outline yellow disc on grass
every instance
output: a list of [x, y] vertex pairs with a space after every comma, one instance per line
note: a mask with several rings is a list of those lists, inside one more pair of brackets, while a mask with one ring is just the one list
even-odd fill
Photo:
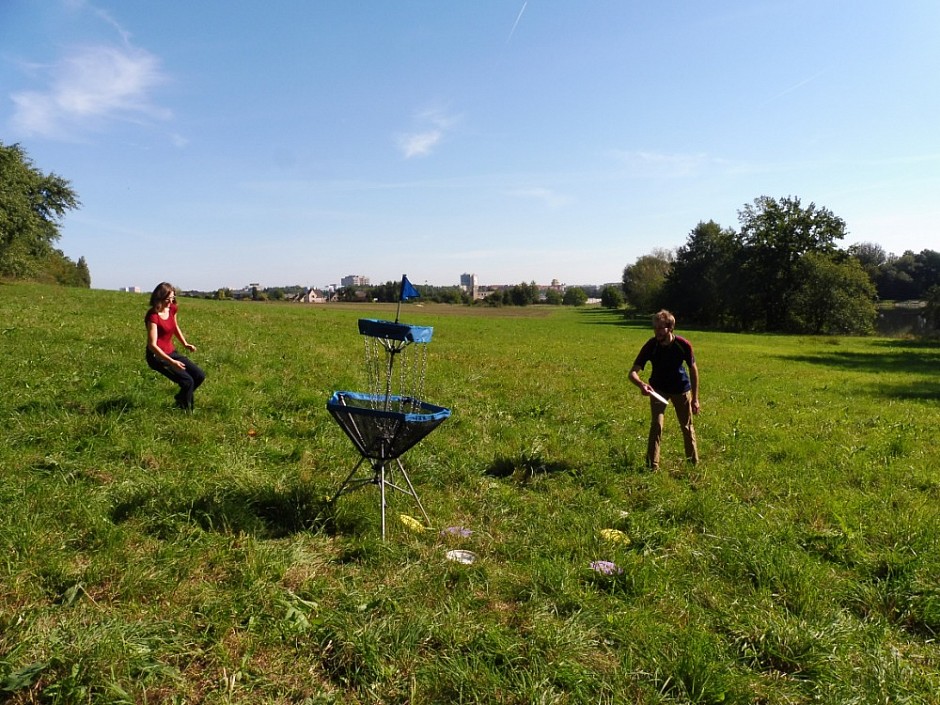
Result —
[[405, 527], [414, 532], [423, 532], [425, 529], [424, 525], [418, 520], [406, 514], [401, 514], [399, 518], [402, 523]]
[[604, 540], [614, 543], [630, 544], [631, 541], [628, 535], [621, 531], [616, 529], [602, 529], [599, 533]]

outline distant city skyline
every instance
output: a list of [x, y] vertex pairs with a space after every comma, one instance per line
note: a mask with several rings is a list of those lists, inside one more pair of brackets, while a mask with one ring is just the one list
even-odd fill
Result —
[[0, 5], [0, 141], [20, 144], [38, 169], [68, 178], [83, 204], [64, 218], [58, 247], [73, 260], [85, 256], [95, 289], [136, 285], [147, 291], [164, 279], [188, 289], [213, 290], [252, 281], [328, 283], [358, 271], [377, 281], [395, 280], [405, 271], [417, 283], [450, 286], [462, 272], [476, 271], [482, 283], [618, 282], [624, 267], [656, 248], [678, 248], [701, 220], [737, 228], [737, 212], [758, 197], [795, 197], [828, 209], [845, 220], [849, 234], [841, 246], [873, 241], [892, 254], [937, 247], [940, 193], [940, 88], [927, 69], [940, 64], [940, 3], [928, 1], [821, 3], [804, 0], [725, 0], [719, 3], [638, 3], [604, 0], [577, 3], [501, 0], [435, 4], [420, 0], [357, 3], [272, 0], [266, 3], [127, 3], [116, 0], [3, 0]]
[[[321, 284], [305, 282], [254, 282], [246, 284], [226, 285], [204, 289], [197, 287], [178, 287], [182, 290], [209, 292], [224, 289], [235, 291], [249, 291], [254, 288], [261, 290], [281, 288], [306, 288], [324, 291], [336, 290], [348, 287], [358, 287], [365, 288], [384, 285], [390, 282], [400, 282], [400, 276], [378, 280], [364, 275], [347, 275], [340, 278], [340, 283], [331, 283]], [[612, 284], [620, 286], [621, 280], [600, 282], [562, 282], [555, 278], [547, 282], [534, 281], [536, 285], [542, 288], [563, 287], [601, 287]], [[509, 287], [524, 283], [529, 285], [532, 281], [517, 281], [493, 282], [477, 282], [478, 289], [488, 289], [494, 287]], [[460, 280], [450, 283], [412, 282], [416, 286], [431, 286], [437, 288], [460, 288], [467, 286]], [[134, 291], [138, 293], [145, 290], [141, 286], [129, 285], [120, 285], [118, 291]], [[342, 283], [350, 277], [362, 280], [358, 283], [351, 282], [346, 284]]]

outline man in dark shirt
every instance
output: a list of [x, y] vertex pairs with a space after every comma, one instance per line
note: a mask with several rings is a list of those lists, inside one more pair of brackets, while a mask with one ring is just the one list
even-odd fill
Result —
[[[629, 374], [629, 378], [641, 391], [643, 395], [650, 397], [651, 419], [647, 453], [647, 465], [654, 470], [659, 468], [660, 448], [667, 399], [673, 403], [683, 435], [687, 460], [693, 464], [698, 462], [697, 442], [691, 417], [700, 410], [698, 394], [699, 376], [691, 342], [674, 334], [675, 318], [669, 311], [663, 310], [653, 316], [654, 337], [648, 340], [641, 349]], [[652, 362], [652, 371], [649, 383], [644, 383], [638, 374], [644, 369], [646, 362]]]

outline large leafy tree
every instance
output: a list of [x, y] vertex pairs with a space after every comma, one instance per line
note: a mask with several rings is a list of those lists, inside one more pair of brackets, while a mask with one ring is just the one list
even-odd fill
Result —
[[622, 286], [627, 302], [641, 313], [649, 312], [660, 306], [662, 292], [667, 276], [672, 268], [674, 256], [672, 250], [660, 249], [655, 249], [650, 254], [639, 257], [634, 264], [624, 268], [622, 278]]
[[570, 306], [582, 306], [586, 304], [588, 297], [585, 291], [579, 287], [571, 287], [565, 290], [563, 298], [563, 305]]
[[[720, 227], [715, 221], [700, 222], [677, 251], [666, 276], [660, 301], [684, 320], [709, 325], [757, 330], [829, 333], [870, 332], [875, 315], [873, 275], [893, 262], [877, 245], [864, 244], [845, 252], [836, 245], [846, 235], [845, 222], [828, 210], [812, 203], [804, 207], [797, 197], [775, 199], [764, 196], [739, 210], [740, 232]], [[921, 273], [933, 271], [933, 258], [910, 255], [908, 283], [930, 280]], [[624, 269], [624, 287], [639, 269], [638, 264]]]
[[677, 250], [674, 262], [665, 282], [663, 294], [665, 306], [685, 321], [709, 325], [729, 325], [733, 319], [739, 294], [736, 284], [737, 263], [740, 258], [740, 245], [733, 230], [723, 228], [713, 221], [699, 223], [690, 233], [685, 244]]
[[792, 302], [801, 285], [802, 259], [808, 253], [831, 255], [837, 250], [837, 241], [844, 239], [846, 232], [845, 222], [827, 209], [818, 207], [813, 202], [804, 207], [797, 197], [772, 198], [763, 195], [739, 211], [740, 232], [739, 239], [745, 255], [741, 269], [745, 294], [740, 302], [745, 324], [769, 330], [786, 330], [799, 327], [792, 318]]
[[935, 286], [940, 285], [940, 252], [931, 250], [924, 249], [914, 257], [919, 265], [915, 273], [914, 279], [918, 292], [918, 298], [925, 298], [930, 290]]
[[89, 288], [91, 284], [91, 279], [87, 264], [83, 256], [77, 263], [72, 261], [59, 249], [51, 248], [49, 253], [36, 265], [36, 271], [31, 277], [37, 281], [84, 288]]
[[909, 250], [898, 256], [891, 254], [886, 256], [880, 247], [865, 242], [848, 248], [848, 252], [860, 262], [876, 286], [879, 299], [894, 301], [916, 299], [925, 299], [929, 290], [935, 286], [940, 285], [940, 252], [926, 249], [916, 254]]
[[533, 281], [528, 284], [524, 282], [514, 286], [508, 290], [508, 300], [506, 303], [517, 306], [525, 306], [537, 303], [539, 299], [539, 290], [536, 283]]
[[545, 303], [549, 305], [554, 305], [559, 306], [563, 304], [563, 294], [558, 290], [550, 287], [545, 294]]
[[35, 167], [22, 148], [16, 144], [8, 146], [0, 143], [0, 276], [30, 277], [42, 274], [45, 270], [44, 264], [54, 257], [53, 245], [60, 237], [59, 224], [66, 212], [79, 206], [79, 200], [67, 180], [53, 173], [45, 174]]
[[876, 281], [879, 269], [884, 266], [888, 260], [888, 256], [882, 246], [876, 243], [867, 242], [863, 242], [852, 245], [847, 249], [847, 253], [856, 259], [872, 280], [874, 282]]
[[864, 334], [872, 332], [877, 312], [874, 304], [875, 288], [859, 261], [842, 253], [832, 255], [810, 252], [800, 260], [799, 271], [802, 284], [792, 298], [790, 315], [799, 330], [816, 334]]
[[928, 327], [927, 334], [936, 337], [940, 332], [940, 284], [932, 286], [925, 295], [927, 305], [925, 313], [927, 320]]
[[898, 256], [891, 255], [885, 263], [881, 266], [878, 281], [879, 294], [883, 299], [895, 301], [913, 299], [917, 297], [918, 289], [915, 279], [919, 274], [919, 264], [914, 253], [906, 250], [902, 255]]
[[624, 303], [624, 299], [622, 291], [614, 285], [607, 285], [603, 287], [601, 294], [601, 303], [603, 307], [611, 309], [619, 309]]

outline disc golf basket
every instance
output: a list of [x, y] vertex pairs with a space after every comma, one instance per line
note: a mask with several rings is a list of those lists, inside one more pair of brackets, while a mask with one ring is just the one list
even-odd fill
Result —
[[335, 391], [327, 404], [327, 409], [358, 450], [360, 458], [332, 498], [332, 503], [342, 494], [369, 484], [377, 485], [380, 490], [382, 538], [386, 536], [386, 488], [409, 495], [417, 505], [426, 523], [430, 521], [401, 461], [400, 457], [450, 416], [450, 409], [427, 403], [421, 399], [426, 374], [427, 344], [431, 341], [433, 328], [400, 323], [396, 322], [367, 319], [358, 320], [359, 331], [364, 341], [365, 359], [370, 387], [370, 392]]

